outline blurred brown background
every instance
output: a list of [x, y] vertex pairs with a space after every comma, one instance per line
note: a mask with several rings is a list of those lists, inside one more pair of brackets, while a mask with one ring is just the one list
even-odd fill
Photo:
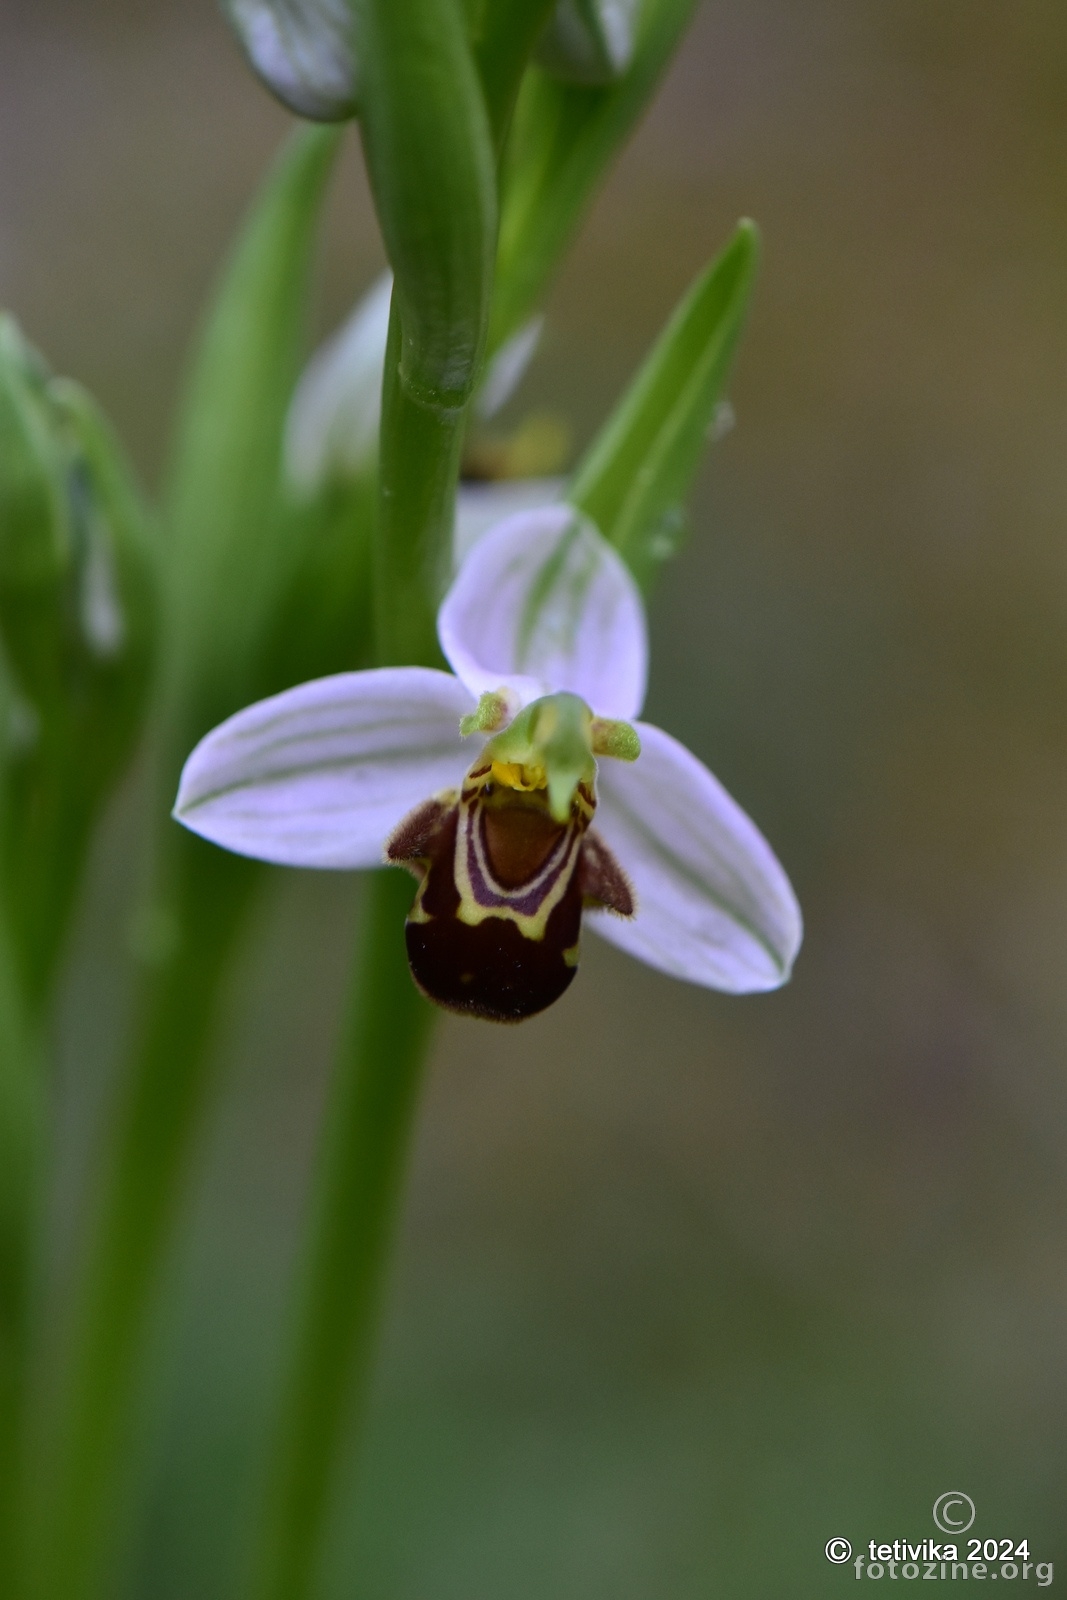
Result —
[[[830, 1595], [856, 1578], [823, 1558], [825, 1541], [932, 1537], [935, 1496], [963, 1488], [979, 1505], [974, 1534], [1028, 1539], [1036, 1559], [1064, 1561], [1067, 1276], [1067, 14], [1056, 0], [712, 0], [558, 280], [542, 353], [513, 411], [552, 406], [587, 438], [680, 292], [742, 213], [764, 228], [766, 263], [731, 392], [739, 422], [702, 475], [691, 543], [655, 598], [651, 716], [691, 744], [758, 819], [795, 880], [809, 929], [793, 985], [775, 997], [739, 1000], [698, 992], [638, 968], [588, 936], [581, 978], [553, 1013], [516, 1031], [446, 1022], [433, 1063], [362, 1479], [340, 1503], [324, 1593], [336, 1600], [683, 1600]], [[54, 363], [96, 391], [155, 487], [184, 350], [234, 224], [288, 123], [249, 76], [208, 0], [4, 0], [0, 20], [0, 298]], [[351, 941], [355, 888], [344, 878], [279, 873], [226, 1021], [217, 1119], [201, 1151], [157, 1350], [163, 1395], [150, 1416], [127, 1590], [136, 1600], [221, 1600], [228, 1594], [283, 1325], [283, 1297]], [[64, 1195], [57, 1210], [60, 1255], [120, 1019], [124, 982], [117, 942], [135, 884], [127, 841], [139, 801], [131, 784], [99, 850], [60, 1022]], [[334, 195], [321, 272], [319, 329], [339, 317], [382, 260], [354, 141]]]

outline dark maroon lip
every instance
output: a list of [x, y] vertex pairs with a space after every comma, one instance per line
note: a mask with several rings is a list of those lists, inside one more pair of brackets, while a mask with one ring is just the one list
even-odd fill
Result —
[[558, 883], [570, 857], [574, 854], [579, 835], [574, 822], [568, 826], [546, 861], [527, 884], [509, 889], [491, 877], [487, 869], [489, 854], [484, 812], [475, 802], [470, 808], [464, 807], [466, 868], [475, 902], [482, 908], [506, 908], [510, 913], [530, 917], [535, 916]]
[[[466, 785], [462, 799], [447, 794], [425, 802], [402, 821], [387, 847], [388, 859], [411, 868], [421, 880], [404, 935], [413, 980], [430, 1000], [456, 1013], [499, 1022], [518, 1022], [547, 1008], [569, 988], [578, 965], [582, 912], [587, 906], [604, 905], [623, 915], [632, 915], [633, 903], [623, 872], [589, 825], [594, 802], [587, 796], [525, 881], [509, 886], [498, 882], [490, 869], [491, 857], [481, 788]], [[535, 810], [543, 803], [527, 794], [514, 799], [515, 812]], [[507, 797], [497, 797], [496, 805], [505, 811], [512, 809]], [[551, 823], [541, 830], [542, 839], [552, 835]]]

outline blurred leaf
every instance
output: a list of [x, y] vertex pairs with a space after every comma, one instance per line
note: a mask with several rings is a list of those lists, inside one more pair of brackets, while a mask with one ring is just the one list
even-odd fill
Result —
[[487, 109], [495, 143], [499, 148], [507, 132], [523, 73], [553, 7], [554, 0], [495, 0], [489, 4], [483, 4], [472, 29], [475, 56], [484, 91]]
[[195, 738], [242, 703], [268, 621], [285, 578], [291, 543], [280, 505], [282, 439], [286, 415], [298, 371], [315, 226], [340, 135], [335, 130], [302, 129], [291, 138], [253, 206], [219, 286], [192, 371], [180, 416], [166, 505], [171, 539], [168, 686], [172, 716], [179, 718], [173, 761], [180, 761]]
[[315, 121], [342, 121], [355, 116], [357, 109], [358, 74], [353, 39], [353, 19], [349, 0], [222, 0], [222, 7], [255, 73], [270, 91], [293, 112]]
[[[49, 1538], [41, 1541], [35, 1592], [52, 1600], [89, 1600], [115, 1547], [135, 1399], [155, 1298], [190, 1152], [204, 1113], [211, 1078], [209, 1044], [224, 979], [262, 871], [166, 826], [141, 924], [142, 982], [122, 1092], [109, 1126], [107, 1152], [71, 1315], [70, 1363], [59, 1379], [61, 1422], [44, 1494]], [[335, 130], [302, 129], [290, 140], [247, 219], [207, 320], [180, 417], [168, 496], [167, 626], [162, 737], [157, 776], [169, 804], [181, 760], [197, 736], [251, 697], [268, 633], [294, 562], [293, 525], [282, 491], [282, 440], [286, 414], [297, 375], [314, 229], [339, 136]]]
[[291, 507], [291, 534], [299, 555], [271, 623], [255, 693], [263, 696], [312, 678], [371, 665], [373, 579], [373, 539], [377, 494], [377, 475], [373, 465], [356, 478], [328, 481], [311, 499], [302, 499]]
[[695, 0], [642, 0], [636, 28], [632, 63], [621, 79], [605, 87], [563, 83], [539, 67], [529, 68], [520, 91], [504, 159], [496, 289], [490, 343], [495, 350], [529, 318], [566, 247], [591, 194], [646, 105], [694, 9]]
[[0, 429], [8, 447], [0, 452], [0, 629], [9, 682], [4, 720], [5, 796], [2, 823], [5, 857], [4, 876], [14, 938], [30, 1001], [38, 1005], [46, 996], [91, 833], [101, 805], [126, 766], [140, 729], [154, 657], [157, 612], [156, 559], [147, 513], [122, 452], [94, 403], [75, 383], [48, 377], [47, 369], [9, 320], [0, 330]]
[[739, 225], [730, 243], [689, 289], [638, 373], [576, 471], [569, 498], [590, 516], [624, 557], [644, 585], [659, 563], [673, 552], [683, 522], [682, 503], [704, 451], [748, 307], [758, 264], [759, 240], [755, 225], [746, 221]]

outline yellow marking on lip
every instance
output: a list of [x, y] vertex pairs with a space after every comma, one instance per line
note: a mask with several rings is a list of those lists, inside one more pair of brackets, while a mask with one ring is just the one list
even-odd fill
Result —
[[491, 770], [492, 780], [504, 787], [523, 792], [528, 792], [545, 789], [547, 784], [547, 779], [543, 766], [493, 760]]

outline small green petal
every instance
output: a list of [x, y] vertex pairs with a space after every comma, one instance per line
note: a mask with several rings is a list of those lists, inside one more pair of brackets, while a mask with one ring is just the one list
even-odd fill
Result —
[[600, 718], [594, 718], [591, 731], [593, 754], [599, 757], [604, 756], [630, 762], [637, 760], [641, 752], [640, 739], [635, 729], [625, 721]]
[[522, 710], [514, 721], [486, 745], [484, 755], [493, 761], [526, 769], [540, 769], [543, 773], [551, 814], [561, 823], [568, 818], [575, 793], [581, 782], [592, 783], [595, 773], [591, 735], [593, 719], [588, 706], [579, 696], [564, 692], [537, 700]]
[[459, 728], [461, 736], [466, 737], [479, 732], [491, 733], [501, 729], [507, 722], [513, 708], [513, 702], [506, 689], [495, 691], [488, 691], [483, 693], [474, 712], [461, 718]]

